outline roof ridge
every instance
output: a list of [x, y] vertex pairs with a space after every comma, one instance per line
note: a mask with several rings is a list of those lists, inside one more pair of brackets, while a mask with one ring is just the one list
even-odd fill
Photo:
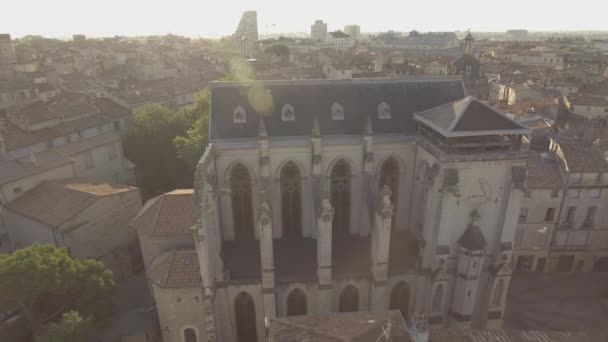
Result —
[[152, 236], [156, 232], [158, 220], [158, 218], [162, 209], [164, 202], [165, 197], [164, 194], [159, 196], [161, 197], [160, 198], [158, 202], [157, 201], [159, 207], [154, 216], [152, 223], [153, 228], [151, 234]]
[[457, 118], [452, 123], [448, 128], [448, 131], [452, 131], [458, 124], [461, 120], [465, 113], [468, 109], [470, 105], [473, 101], [474, 97], [470, 95], [458, 101], [453, 102], [454, 104], [458, 102], [465, 102], [465, 106], [464, 107], [460, 112]]
[[147, 212], [149, 210], [156, 204], [157, 204], [159, 199], [162, 195], [160, 195], [154, 197], [150, 199], [145, 203], [144, 204], [140, 210], [132, 220], [130, 224], [132, 226], [137, 229], [138, 228], [133, 225], [136, 225], [138, 220], [142, 218]]
[[168, 280], [172, 271], [172, 269], [174, 262], [175, 257], [175, 253], [174, 252], [170, 254], [170, 261], [168, 269], [166, 273], [165, 278], [163, 282], [163, 286], [166, 287], [168, 283]]

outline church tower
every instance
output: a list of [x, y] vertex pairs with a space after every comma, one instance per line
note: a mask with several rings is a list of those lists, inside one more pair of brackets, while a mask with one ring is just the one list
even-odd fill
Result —
[[467, 55], [472, 55], [473, 53], [473, 37], [470, 31], [468, 31], [466, 36], [464, 40], [464, 54]]

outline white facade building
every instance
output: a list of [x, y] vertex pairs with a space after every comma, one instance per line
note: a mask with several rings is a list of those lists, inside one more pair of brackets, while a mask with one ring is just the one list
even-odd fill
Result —
[[325, 23], [321, 20], [316, 20], [314, 24], [312, 25], [311, 26], [311, 39], [312, 39], [316, 42], [325, 42], [327, 38], [327, 23]]
[[253, 83], [220, 82], [211, 84], [210, 144], [197, 167], [194, 188], [199, 217], [195, 231], [196, 251], [201, 279], [189, 274], [194, 261], [180, 254], [151, 261], [155, 268], [147, 272], [161, 292], [173, 287], [180, 291], [197, 288], [204, 318], [186, 321], [178, 312], [181, 304], [170, 301], [156, 304], [181, 337], [194, 341], [264, 341], [264, 319], [292, 315], [373, 310], [399, 310], [406, 319], [415, 313], [425, 313], [432, 323], [460, 327], [500, 327], [512, 267], [511, 250], [525, 185], [525, 152], [521, 150], [521, 136], [530, 132], [475, 99], [465, 96], [462, 79], [455, 77], [394, 80], [264, 81], [253, 88]]

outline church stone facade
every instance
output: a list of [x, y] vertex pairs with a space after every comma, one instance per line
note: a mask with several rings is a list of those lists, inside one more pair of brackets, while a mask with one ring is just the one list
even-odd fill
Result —
[[[196, 168], [195, 185], [197, 220], [194, 231], [200, 282], [186, 282], [198, 290], [197, 302], [204, 317], [183, 327], [174, 318], [167, 330], [177, 331], [182, 341], [264, 341], [266, 319], [291, 315], [324, 314], [336, 312], [400, 310], [406, 321], [416, 314], [425, 314], [431, 323], [444, 326], [500, 328], [512, 269], [511, 248], [526, 182], [525, 159], [521, 138], [529, 132], [472, 97], [467, 97], [461, 77], [435, 78], [304, 81], [218, 82], [211, 84], [210, 143]], [[166, 304], [175, 309], [179, 303]]]

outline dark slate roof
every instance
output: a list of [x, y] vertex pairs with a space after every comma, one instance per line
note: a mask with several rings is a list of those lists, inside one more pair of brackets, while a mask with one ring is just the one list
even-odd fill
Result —
[[[322, 135], [358, 134], [363, 132], [366, 120], [370, 115], [374, 134], [408, 133], [416, 134], [417, 124], [414, 119], [414, 113], [424, 111], [465, 97], [464, 88], [461, 77], [423, 77], [408, 79], [391, 79], [387, 78], [344, 80], [259, 81], [253, 82], [211, 82], [211, 104], [210, 135], [211, 139], [249, 138], [257, 137], [260, 116], [251, 103], [272, 103], [271, 109], [266, 112], [256, 106], [265, 117], [266, 128], [269, 136], [311, 136], [314, 118], [317, 118]], [[246, 112], [246, 123], [236, 125], [233, 121], [233, 113], [237, 106], [242, 106]], [[383, 120], [378, 119], [378, 106], [384, 101], [391, 107], [391, 118]], [[295, 111], [295, 121], [282, 121], [282, 109], [285, 104], [291, 104]], [[331, 120], [331, 107], [335, 101], [343, 107], [344, 120]]]
[[507, 134], [529, 134], [530, 130], [520, 125], [473, 97], [469, 97], [441, 105], [415, 115], [415, 119], [432, 128], [445, 137], [456, 137]]
[[473, 251], [479, 251], [484, 249], [487, 244], [482, 232], [480, 228], [473, 224], [469, 224], [466, 230], [461, 236], [458, 241], [459, 246], [467, 249]]

